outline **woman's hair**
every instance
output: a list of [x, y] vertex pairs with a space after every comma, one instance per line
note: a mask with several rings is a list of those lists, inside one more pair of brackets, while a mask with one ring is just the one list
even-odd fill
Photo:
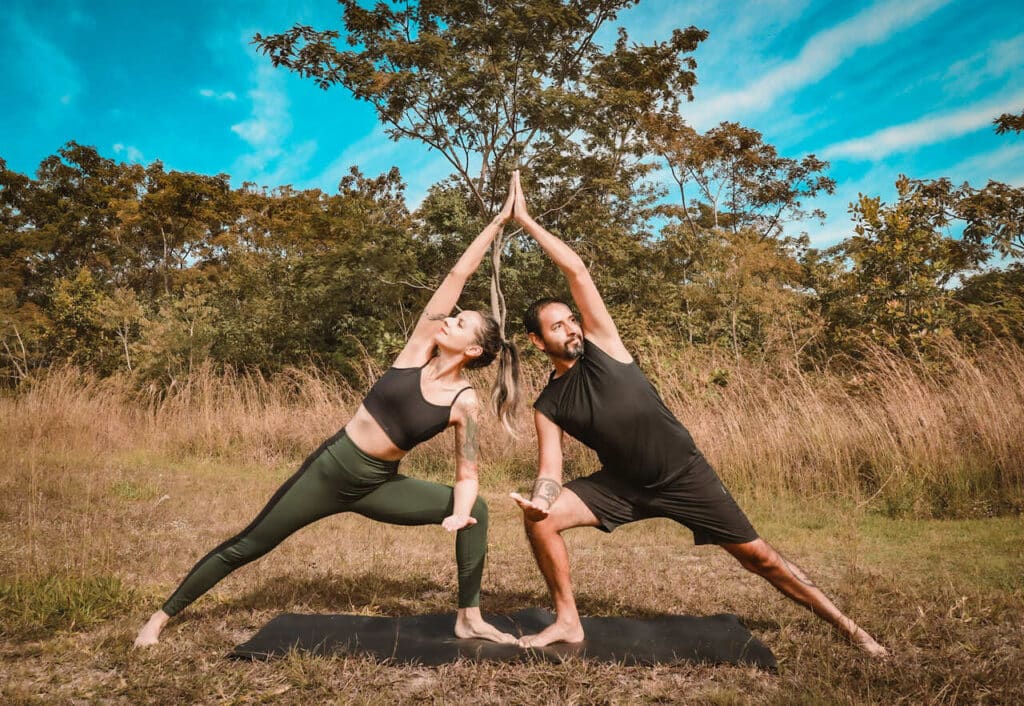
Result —
[[498, 321], [493, 316], [480, 311], [482, 322], [477, 341], [483, 349], [481, 355], [467, 363], [465, 367], [469, 369], [477, 369], [485, 367], [497, 358], [499, 362], [498, 372], [490, 394], [491, 407], [509, 433], [515, 434], [513, 422], [515, 410], [519, 402], [519, 354], [515, 345], [511, 342], [503, 339]]

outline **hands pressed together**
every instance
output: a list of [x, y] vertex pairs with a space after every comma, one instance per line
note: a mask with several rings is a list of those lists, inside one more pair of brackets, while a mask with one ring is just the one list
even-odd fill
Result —
[[497, 217], [503, 225], [504, 224], [514, 220], [523, 225], [530, 218], [524, 194], [521, 186], [519, 170], [514, 170], [510, 179], [508, 195]]

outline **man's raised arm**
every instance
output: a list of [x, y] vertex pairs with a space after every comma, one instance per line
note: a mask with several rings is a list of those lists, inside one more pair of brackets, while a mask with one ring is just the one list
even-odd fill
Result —
[[567, 277], [572, 297], [582, 316], [585, 337], [591, 340], [607, 354], [623, 362], [630, 362], [632, 358], [622, 342], [615, 324], [604, 303], [582, 258], [565, 243], [550, 233], [533, 219], [528, 210], [517, 171], [513, 177], [515, 196], [513, 217], [538, 244]]

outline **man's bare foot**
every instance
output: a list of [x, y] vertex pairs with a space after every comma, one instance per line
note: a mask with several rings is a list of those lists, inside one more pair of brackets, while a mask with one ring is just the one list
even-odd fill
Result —
[[584, 640], [584, 630], [578, 620], [570, 623], [561, 623], [557, 621], [537, 634], [524, 636], [517, 641], [521, 647], [540, 647], [559, 642], [576, 643]]
[[169, 617], [163, 610], [157, 610], [150, 618], [140, 631], [134, 642], [136, 648], [157, 644], [159, 636]]
[[850, 638], [852, 643], [871, 657], [881, 659], [885, 659], [891, 656], [889, 651], [862, 629], [858, 628], [857, 632]]
[[461, 639], [482, 639], [504, 644], [515, 644], [516, 638], [512, 635], [501, 631], [485, 621], [478, 608], [465, 608], [458, 611], [455, 627], [455, 635]]

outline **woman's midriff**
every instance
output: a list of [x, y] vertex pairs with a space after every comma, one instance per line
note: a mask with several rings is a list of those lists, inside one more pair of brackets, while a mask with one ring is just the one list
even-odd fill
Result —
[[345, 433], [360, 450], [369, 455], [384, 461], [399, 461], [407, 452], [395, 446], [377, 422], [361, 404], [356, 412], [345, 427]]

